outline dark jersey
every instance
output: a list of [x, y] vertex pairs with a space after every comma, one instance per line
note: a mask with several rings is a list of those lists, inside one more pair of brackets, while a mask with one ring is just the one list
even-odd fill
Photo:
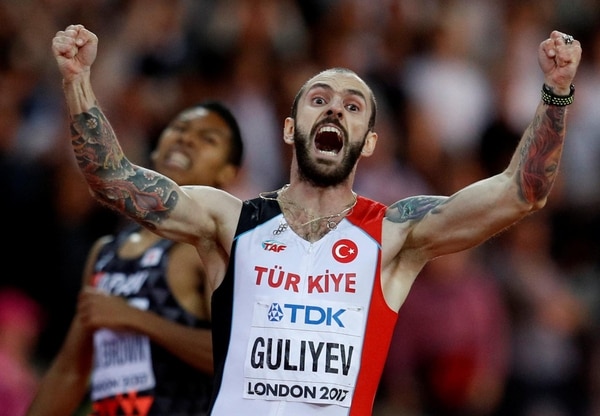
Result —
[[[101, 329], [96, 332], [94, 338], [94, 369], [92, 374], [91, 397], [94, 416], [115, 416], [119, 415], [138, 416], [197, 416], [206, 415], [212, 386], [212, 377], [197, 370], [152, 341], [144, 335]], [[135, 227], [123, 231], [101, 249], [94, 268], [94, 285], [105, 292], [126, 298], [132, 306], [151, 311], [174, 322], [196, 328], [210, 328], [210, 322], [199, 320], [181, 307], [170, 291], [166, 277], [169, 249], [175, 244], [169, 240], [160, 240], [136, 259], [123, 259], [118, 256], [118, 249], [131, 233], [135, 231]]]

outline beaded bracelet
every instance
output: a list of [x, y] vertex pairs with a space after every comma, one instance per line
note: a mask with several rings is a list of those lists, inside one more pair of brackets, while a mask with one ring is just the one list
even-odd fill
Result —
[[541, 93], [541, 97], [543, 102], [548, 105], [561, 106], [566, 106], [572, 104], [574, 101], [574, 94], [575, 88], [573, 84], [570, 85], [570, 93], [564, 96], [560, 96], [553, 93], [552, 89], [544, 83]]

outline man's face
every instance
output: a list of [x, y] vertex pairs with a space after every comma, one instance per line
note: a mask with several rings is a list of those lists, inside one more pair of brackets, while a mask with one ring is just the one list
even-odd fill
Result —
[[203, 108], [195, 108], [181, 112], [167, 127], [161, 134], [157, 147], [152, 155], [154, 167], [157, 171], [171, 178], [180, 185], [204, 185], [222, 187], [223, 170], [233, 168], [228, 162], [228, 157], [231, 144], [231, 132], [225, 121], [216, 113]]
[[361, 154], [369, 130], [368, 124], [371, 113], [370, 91], [363, 81], [353, 74], [327, 72], [312, 79], [299, 103], [294, 132], [294, 144], [301, 177], [317, 186], [332, 186], [343, 182], [353, 170]]

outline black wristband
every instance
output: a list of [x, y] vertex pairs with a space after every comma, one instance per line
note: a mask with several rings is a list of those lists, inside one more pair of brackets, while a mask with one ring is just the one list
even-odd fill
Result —
[[561, 96], [554, 94], [551, 88], [544, 83], [541, 93], [541, 97], [543, 102], [548, 105], [561, 106], [566, 106], [572, 104], [574, 101], [574, 94], [575, 88], [573, 84], [570, 85], [570, 93], [567, 95]]

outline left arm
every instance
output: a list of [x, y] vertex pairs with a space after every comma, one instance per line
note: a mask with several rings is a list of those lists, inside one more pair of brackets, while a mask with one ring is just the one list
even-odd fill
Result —
[[[385, 218], [393, 223], [411, 223], [401, 250], [404, 258], [411, 257], [421, 264], [435, 257], [476, 246], [529, 214], [542, 208], [556, 179], [564, 142], [567, 107], [547, 104], [541, 101], [537, 108], [534, 118], [525, 131], [507, 169], [502, 173], [475, 183], [448, 197], [416, 197], [400, 201], [389, 207]], [[569, 94], [571, 85], [581, 58], [581, 48], [578, 41], [567, 44], [563, 33], [554, 30], [548, 38], [540, 44], [538, 55], [540, 66], [544, 73], [544, 81], [554, 94], [561, 96]]]

